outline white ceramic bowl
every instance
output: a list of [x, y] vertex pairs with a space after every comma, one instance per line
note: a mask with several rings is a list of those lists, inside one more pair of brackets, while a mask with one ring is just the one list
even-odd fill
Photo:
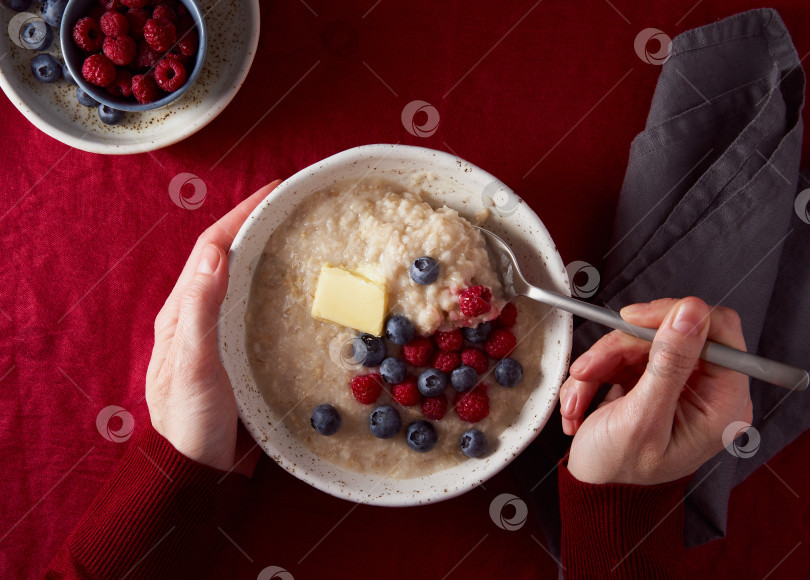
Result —
[[[260, 27], [258, 0], [197, 0], [206, 22], [208, 40], [205, 61], [197, 81], [189, 87], [182, 97], [159, 109], [128, 114], [122, 123], [112, 126], [101, 123], [96, 108], [83, 107], [75, 99], [76, 88], [63, 79], [49, 85], [34, 81], [30, 71], [30, 60], [37, 52], [25, 50], [11, 41], [8, 32], [9, 22], [16, 12], [0, 7], [0, 86], [14, 106], [37, 128], [54, 138], [72, 147], [93, 153], [121, 155], [148, 152], [172, 145], [199, 131], [220, 114], [236, 95], [246, 78], [257, 49]], [[53, 44], [46, 52], [63, 62], [58, 34]], [[29, 9], [33, 15], [39, 16], [38, 2]]]
[[254, 211], [237, 234], [229, 256], [230, 278], [228, 293], [222, 306], [218, 329], [220, 355], [233, 385], [241, 419], [253, 437], [272, 458], [293, 475], [323, 491], [351, 501], [384, 506], [409, 506], [436, 502], [462, 494], [490, 478], [506, 466], [527, 446], [542, 429], [553, 411], [569, 360], [572, 332], [572, 317], [568, 313], [552, 310], [545, 320], [541, 378], [515, 422], [501, 434], [497, 448], [483, 459], [469, 460], [449, 469], [414, 479], [395, 479], [349, 471], [321, 460], [291, 436], [265, 402], [253, 378], [247, 355], [244, 319], [253, 272], [269, 236], [308, 195], [319, 191], [339, 180], [383, 177], [406, 186], [414, 173], [427, 170], [439, 177], [423, 185], [432, 201], [443, 203], [469, 218], [486, 206], [493, 212], [484, 225], [505, 239], [514, 250], [528, 279], [545, 288], [570, 295], [568, 274], [552, 240], [538, 216], [505, 185], [488, 173], [450, 154], [419, 147], [396, 145], [368, 145], [344, 151], [300, 171], [282, 183]]

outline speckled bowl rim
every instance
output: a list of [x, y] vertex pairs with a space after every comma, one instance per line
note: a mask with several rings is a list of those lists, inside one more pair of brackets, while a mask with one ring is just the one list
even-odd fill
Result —
[[73, 41], [71, 31], [80, 17], [73, 17], [72, 13], [79, 3], [95, 3], [95, 0], [68, 0], [60, 27], [60, 45], [63, 60], [74, 80], [82, 90], [98, 102], [114, 109], [129, 112], [137, 112], [155, 110], [166, 106], [178, 99], [194, 84], [204, 65], [207, 49], [207, 29], [204, 16], [197, 0], [179, 0], [189, 11], [195, 22], [198, 32], [199, 43], [194, 66], [182, 87], [175, 91], [154, 102], [143, 104], [133, 101], [124, 101], [111, 96], [103, 88], [90, 84], [84, 80], [81, 73], [81, 66], [68, 57], [68, 54], [80, 54], [79, 49], [66, 50]]
[[[246, 47], [246, 57], [239, 65], [239, 69], [228, 89], [219, 96], [210, 108], [202, 112], [190, 122], [185, 130], [173, 132], [162, 137], [154, 136], [143, 139], [135, 138], [132, 142], [113, 144], [99, 140], [87, 140], [88, 133], [78, 131], [75, 135], [59, 129], [48, 122], [34, 109], [28, 106], [15, 88], [15, 84], [8, 79], [4, 68], [0, 66], [0, 86], [14, 106], [37, 128], [51, 137], [74, 148], [88, 152], [111, 155], [125, 155], [151, 152], [174, 144], [191, 136], [206, 126], [218, 116], [232, 101], [245, 81], [250, 70], [258, 48], [260, 28], [260, 13], [259, 0], [245, 0], [249, 9], [248, 20], [252, 25], [249, 29], [250, 33]], [[212, 33], [209, 29], [209, 43], [213, 40]]]
[[[481, 459], [465, 461], [456, 466], [426, 476], [408, 479], [396, 479], [346, 470], [320, 459], [301, 444], [282, 426], [277, 425], [277, 417], [264, 401], [253, 378], [247, 356], [244, 319], [253, 272], [269, 236], [306, 197], [339, 180], [381, 176], [408, 175], [412, 172], [428, 170], [438, 175], [442, 181], [460, 188], [468, 200], [480, 199], [484, 188], [495, 183], [511, 194], [511, 189], [485, 171], [453, 155], [421, 147], [382, 144], [357, 147], [334, 155], [300, 171], [282, 183], [253, 211], [235, 237], [229, 256], [230, 278], [228, 291], [222, 306], [217, 332], [220, 356], [234, 388], [240, 418], [255, 440], [269, 456], [290, 473], [320, 490], [343, 499], [372, 505], [401, 507], [427, 504], [449, 499], [469, 491], [498, 473], [529, 445], [545, 425], [553, 412], [568, 365], [572, 338], [572, 315], [552, 308], [546, 318], [540, 381], [517, 418], [501, 435], [496, 449]], [[570, 296], [569, 278], [561, 258], [546, 228], [528, 205], [520, 200], [511, 216], [492, 215], [498, 221], [486, 224], [510, 242], [527, 247], [535, 264], [543, 263], [544, 280], [538, 282], [543, 286]], [[457, 204], [447, 204], [458, 210]]]

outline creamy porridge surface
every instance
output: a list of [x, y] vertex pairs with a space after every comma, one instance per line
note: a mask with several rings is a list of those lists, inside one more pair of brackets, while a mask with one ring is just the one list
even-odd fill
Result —
[[[523, 363], [524, 380], [511, 390], [497, 385], [492, 374], [494, 361], [483, 381], [489, 386], [490, 416], [475, 424], [465, 423], [451, 408], [455, 393], [449, 385], [445, 393], [450, 404], [444, 419], [432, 422], [440, 438], [433, 451], [418, 454], [409, 448], [402, 433], [391, 439], [377, 439], [368, 430], [368, 415], [378, 405], [391, 404], [400, 412], [404, 426], [423, 417], [419, 406], [403, 407], [392, 400], [388, 384], [375, 404], [365, 406], [354, 399], [349, 386], [352, 375], [378, 371], [356, 366], [346, 350], [356, 331], [312, 318], [310, 313], [321, 267], [325, 264], [373, 272], [385, 281], [390, 313], [403, 313], [413, 322], [418, 334], [425, 335], [494, 318], [503, 306], [500, 283], [489, 262], [483, 238], [466, 219], [448, 207], [431, 208], [418, 191], [408, 191], [379, 180], [339, 185], [308, 197], [270, 236], [254, 276], [246, 317], [248, 353], [255, 380], [278, 421], [321, 458], [351, 470], [407, 478], [428, 474], [468, 460], [458, 447], [462, 432], [474, 427], [487, 434], [490, 452], [497, 447], [498, 436], [515, 419], [538, 381], [542, 343], [542, 325], [538, 324], [547, 309], [540, 304], [517, 298], [518, 322], [512, 329], [519, 343], [512, 357]], [[457, 293], [476, 283], [491, 288], [493, 310], [477, 319], [466, 319], [458, 309]], [[321, 436], [309, 425], [313, 408], [325, 402], [335, 406], [342, 418], [342, 426], [334, 436]], [[407, 273], [414, 258], [430, 255], [440, 263], [440, 278], [431, 285], [416, 285]], [[397, 356], [401, 347], [388, 342], [388, 356]]]

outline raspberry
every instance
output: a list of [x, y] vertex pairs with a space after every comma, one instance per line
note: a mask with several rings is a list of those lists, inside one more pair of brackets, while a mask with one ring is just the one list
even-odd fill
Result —
[[176, 14], [170, 7], [165, 4], [158, 4], [154, 9], [151, 17], [157, 19], [162, 18], [171, 21], [173, 24], [178, 25], [178, 19]]
[[154, 50], [144, 41], [138, 41], [136, 56], [132, 64], [135, 69], [149, 69], [154, 68], [161, 57], [160, 53]]
[[457, 398], [455, 408], [458, 415], [462, 420], [472, 423], [477, 422], [487, 417], [489, 413], [489, 399], [486, 393], [486, 385], [481, 384], [470, 392], [462, 394]]
[[381, 375], [374, 373], [366, 375], [358, 375], [352, 378], [350, 383], [353, 396], [361, 403], [366, 405], [374, 403], [380, 395], [382, 390], [382, 380]]
[[131, 9], [136, 8], [143, 8], [149, 4], [149, 0], [120, 0], [121, 4]]
[[106, 11], [117, 11], [122, 8], [121, 1], [119, 0], [99, 0], [98, 4]]
[[480, 285], [476, 285], [468, 288], [461, 293], [458, 300], [460, 309], [463, 315], [469, 317], [477, 317], [489, 311], [491, 307], [489, 302], [491, 298], [491, 293], [489, 289]]
[[439, 351], [433, 356], [432, 367], [444, 372], [449, 373], [459, 366], [461, 362], [459, 352], [447, 352]]
[[129, 34], [134, 38], [139, 39], [143, 38], [145, 24], [150, 18], [148, 11], [144, 9], [130, 9], [126, 14], [126, 16], [128, 23]]
[[132, 73], [125, 69], [118, 69], [117, 72], [115, 81], [107, 87], [107, 92], [114, 96], [124, 97], [128, 97], [132, 96]]
[[110, 11], [105, 13], [101, 16], [100, 23], [100, 30], [107, 36], [121, 36], [127, 34], [129, 27], [129, 22], [127, 18], [124, 14], [117, 12]]
[[489, 362], [485, 353], [477, 348], [470, 347], [463, 350], [461, 354], [461, 362], [465, 365], [472, 367], [476, 372], [480, 376], [484, 375], [487, 371], [489, 367]]
[[101, 20], [100, 19], [106, 11], [101, 5], [93, 5], [90, 9], [86, 15], [97, 20]]
[[175, 26], [170, 20], [150, 18], [144, 25], [144, 38], [151, 48], [159, 52], [166, 52], [173, 46], [177, 39], [176, 30]]
[[517, 311], [516, 306], [512, 303], [507, 303], [502, 310], [495, 322], [497, 327], [507, 328], [515, 325], [517, 317]]
[[184, 33], [178, 40], [177, 47], [182, 54], [187, 57], [195, 56], [198, 46], [198, 34], [196, 29], [191, 29]]
[[185, 66], [189, 62], [190, 58], [182, 54], [176, 45], [171, 51], [165, 54], [165, 59], [172, 59], [177, 61], [181, 63]]
[[440, 350], [447, 352], [452, 352], [459, 351], [463, 344], [463, 335], [461, 329], [455, 329], [448, 332], [437, 332], [434, 339]]
[[173, 58], [166, 58], [158, 63], [155, 69], [155, 80], [162, 89], [168, 92], [172, 92], [178, 90], [185, 82], [187, 78], [185, 67], [180, 61]]
[[410, 365], [420, 367], [427, 366], [430, 356], [433, 350], [433, 342], [428, 338], [422, 337], [418, 337], [402, 347], [403, 357]]
[[80, 48], [88, 52], [93, 52], [97, 51], [101, 48], [104, 37], [98, 23], [98, 21], [90, 17], [84, 17], [77, 21], [73, 30], [73, 38], [76, 45]]
[[417, 380], [414, 376], [406, 376], [406, 378], [400, 383], [392, 387], [391, 392], [393, 399], [402, 406], [412, 406], [418, 404], [421, 400], [421, 395], [418, 391]]
[[105, 56], [101, 54], [95, 54], [86, 58], [82, 66], [82, 74], [85, 80], [97, 86], [106, 87], [113, 83], [116, 77], [116, 69], [113, 63]]
[[103, 46], [104, 55], [113, 63], [120, 66], [125, 66], [131, 63], [135, 58], [137, 50], [135, 42], [131, 37], [124, 35], [125, 36], [113, 37], [108, 36], [104, 39]]
[[512, 332], [507, 329], [501, 328], [493, 331], [487, 341], [485, 342], [484, 347], [488, 355], [493, 358], [500, 359], [509, 356], [516, 346], [516, 339]]
[[422, 404], [421, 410], [425, 417], [432, 420], [441, 420], [445, 415], [447, 407], [447, 398], [443, 395], [426, 398]]
[[150, 103], [156, 101], [160, 96], [160, 91], [152, 75], [148, 74], [140, 74], [132, 77], [132, 93], [138, 102], [142, 104]]

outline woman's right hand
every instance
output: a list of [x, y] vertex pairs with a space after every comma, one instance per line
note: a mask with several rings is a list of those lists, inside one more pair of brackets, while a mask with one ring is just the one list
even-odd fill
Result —
[[[561, 412], [564, 431], [573, 437], [568, 464], [569, 472], [579, 480], [591, 483], [617, 482], [653, 485], [676, 480], [691, 474], [723, 448], [722, 435], [726, 427], [734, 421], [752, 422], [752, 410], [748, 376], [701, 360], [699, 356], [707, 339], [742, 350], [745, 346], [739, 317], [735, 311], [725, 308], [709, 308], [700, 298], [666, 299], [625, 307], [621, 312], [623, 319], [639, 326], [658, 329], [653, 344], [616, 330], [603, 337], [571, 365], [570, 373], [561, 390]], [[586, 418], [584, 414], [600, 386], [605, 383], [614, 384], [599, 408]]]

